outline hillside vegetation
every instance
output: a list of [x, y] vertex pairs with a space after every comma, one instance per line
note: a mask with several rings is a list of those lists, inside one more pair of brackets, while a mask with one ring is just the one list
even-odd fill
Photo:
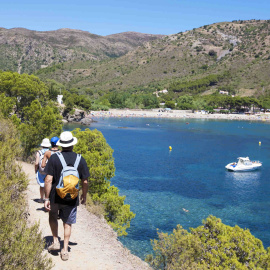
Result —
[[177, 225], [172, 234], [163, 233], [158, 231], [158, 240], [152, 240], [152, 244], [154, 253], [147, 256], [147, 260], [154, 269], [186, 270], [193, 269], [208, 269], [212, 270], [219, 269], [231, 269], [246, 270], [257, 269], [269, 269], [270, 256], [269, 247], [266, 251], [261, 241], [253, 236], [248, 229], [243, 229], [238, 226], [233, 227], [223, 224], [221, 220], [213, 216], [209, 216], [206, 220], [203, 220], [203, 225], [196, 228], [190, 228], [190, 232], [183, 229], [181, 225]]
[[[182, 85], [189, 83], [195, 84], [199, 81], [211, 75], [216, 75], [220, 79], [213, 85], [209, 84], [199, 91], [192, 89], [185, 91], [193, 94], [208, 91], [233, 89], [239, 96], [264, 95], [270, 91], [270, 79], [269, 75], [270, 63], [270, 21], [256, 20], [249, 21], [241, 21], [225, 22], [208, 25], [182, 33], [167, 36], [144, 44], [120, 57], [97, 62], [79, 60], [39, 70], [36, 74], [43, 79], [50, 78], [62, 83], [68, 88], [76, 88], [82, 91], [89, 89], [95, 92], [136, 90], [134, 91], [162, 89], [166, 88], [181, 94]], [[179, 90], [175, 85], [180, 84]]]
[[128, 32], [102, 37], [104, 36], [95, 35], [85, 31], [69, 29], [61, 29], [54, 31], [46, 31], [42, 32], [34, 31], [22, 28], [16, 28], [10, 29], [0, 28], [0, 69], [5, 70], [15, 71], [19, 73], [31, 73], [41, 68], [69, 61], [97, 61], [121, 56], [132, 50], [146, 41], [151, 41], [163, 37], [160, 35], [155, 35], [132, 32]]
[[20, 143], [17, 131], [10, 121], [3, 118], [0, 109], [0, 127], [1, 131], [0, 136], [0, 145], [1, 149], [0, 154], [0, 171], [1, 175], [0, 182], [0, 202], [1, 206], [0, 219], [0, 269], [6, 270], [13, 269], [41, 269], [48, 270], [52, 268], [51, 260], [47, 259], [42, 252], [44, 248], [44, 242], [40, 233], [38, 224], [29, 227], [27, 220], [28, 216], [26, 208], [27, 207], [23, 193], [26, 189], [28, 184], [28, 180], [15, 160], [21, 155], [21, 150]]
[[[9, 172], [11, 182], [14, 176], [22, 177], [17, 170], [11, 175], [13, 167], [10, 167], [10, 161], [14, 162], [17, 152], [16, 148], [22, 149], [21, 154], [24, 159], [30, 158], [39, 148], [40, 144], [44, 138], [51, 138], [55, 136], [59, 136], [62, 130], [62, 120], [59, 110], [48, 86], [33, 75], [22, 74], [0, 71], [0, 144], [2, 151], [0, 155], [0, 170], [2, 165], [3, 172]], [[88, 191], [90, 204], [90, 209], [98, 215], [103, 215], [108, 222], [119, 235], [127, 235], [126, 229], [130, 227], [130, 222], [135, 216], [129, 205], [125, 204], [125, 196], [120, 196], [118, 188], [111, 185], [110, 180], [114, 175], [115, 170], [113, 152], [101, 132], [95, 131], [75, 129], [73, 133], [78, 140], [78, 144], [74, 147], [74, 151], [81, 154], [85, 159], [90, 170], [89, 187]], [[6, 180], [2, 184], [0, 177], [0, 204], [3, 197], [6, 200], [5, 186], [1, 189], [2, 185]], [[6, 131], [7, 121], [3, 119], [3, 125], [1, 117], [12, 120], [16, 127], [10, 128]], [[12, 189], [16, 192], [16, 187], [7, 182], [12, 186], [6, 187], [12, 190], [9, 196], [13, 196]], [[15, 181], [23, 181], [24, 188], [26, 188], [26, 180], [21, 179]], [[5, 145], [9, 133], [10, 137], [10, 141]], [[1, 243], [1, 230], [2, 226], [0, 226], [0, 245]], [[4, 191], [2, 195], [1, 190]]]

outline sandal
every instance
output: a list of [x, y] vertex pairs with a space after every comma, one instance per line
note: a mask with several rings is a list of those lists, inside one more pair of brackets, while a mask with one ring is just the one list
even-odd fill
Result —
[[56, 242], [58, 243], [53, 243], [48, 247], [48, 251], [51, 251], [60, 250], [60, 242]]
[[61, 258], [63, 261], [67, 261], [69, 258], [68, 250], [66, 253], [63, 249], [62, 249], [60, 254]]

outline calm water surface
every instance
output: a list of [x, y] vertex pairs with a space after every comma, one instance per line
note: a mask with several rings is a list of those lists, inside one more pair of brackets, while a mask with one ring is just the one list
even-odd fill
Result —
[[[266, 247], [270, 246], [270, 125], [264, 122], [198, 120], [194, 119], [182, 120], [176, 119], [116, 118], [99, 118], [97, 123], [93, 123], [90, 128], [100, 130], [114, 151], [116, 171], [112, 184], [118, 187], [121, 195], [126, 195], [126, 203], [131, 204], [131, 210], [137, 214], [132, 222], [127, 237], [119, 239], [134, 253], [142, 258], [151, 251], [150, 239], [157, 238], [156, 229], [166, 232], [171, 232], [179, 223], [186, 229], [201, 225], [202, 220], [211, 215], [221, 218], [224, 223], [231, 226], [238, 225], [243, 228], [249, 228], [252, 234], [261, 239]], [[240, 173], [227, 172], [223, 166], [234, 161], [240, 156], [248, 156], [253, 160], [259, 160], [263, 162], [263, 168], [259, 171]], [[79, 125], [65, 125], [64, 130], [72, 130]], [[183, 208], [190, 211], [186, 213]], [[169, 146], [173, 148], [169, 152]]]

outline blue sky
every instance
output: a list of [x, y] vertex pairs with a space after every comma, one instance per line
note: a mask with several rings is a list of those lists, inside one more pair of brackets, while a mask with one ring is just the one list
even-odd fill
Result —
[[188, 30], [212, 23], [242, 19], [242, 20], [257, 19], [270, 19], [270, 0], [185, 0], [169, 0], [165, 1], [157, 0], [136, 0], [130, 1], [116, 0], [112, 1], [106, 0], [101, 1], [83, 0], [68, 0], [64, 1], [60, 0], [33, 1], [25, 0], [0, 0], [0, 27], [8, 28], [19, 27], [40, 31], [55, 30], [62, 28], [67, 28], [84, 30], [99, 35], [106, 35], [129, 31], [154, 34], [172, 34]]

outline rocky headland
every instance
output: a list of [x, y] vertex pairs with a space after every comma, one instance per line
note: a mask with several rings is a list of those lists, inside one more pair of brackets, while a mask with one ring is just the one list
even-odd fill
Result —
[[76, 109], [75, 108], [74, 113], [68, 113], [64, 115], [63, 116], [63, 122], [66, 123], [79, 123], [83, 125], [89, 125], [94, 121], [91, 114], [86, 113], [84, 110]]

